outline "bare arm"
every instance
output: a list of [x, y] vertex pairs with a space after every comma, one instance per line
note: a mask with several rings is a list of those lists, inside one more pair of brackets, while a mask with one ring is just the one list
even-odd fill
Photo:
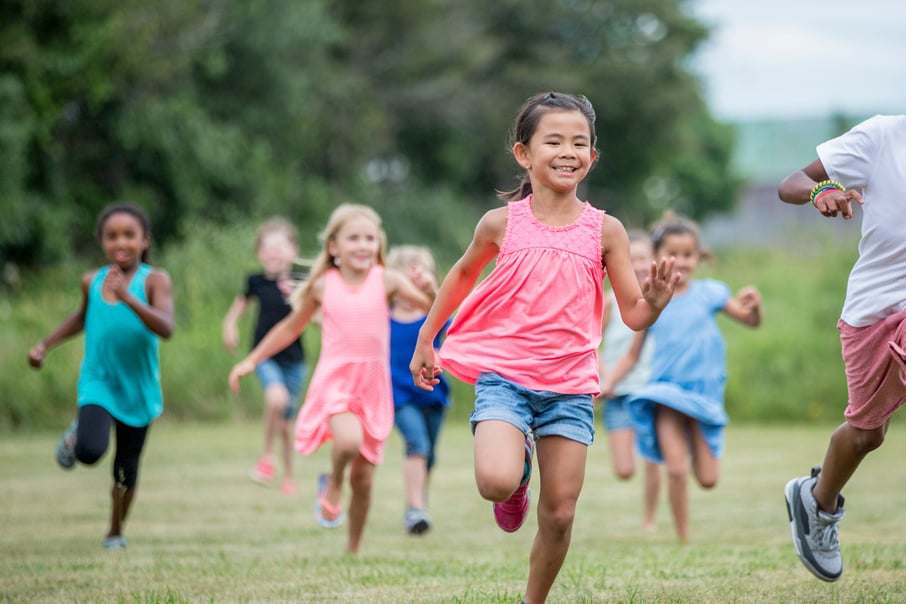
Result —
[[496, 256], [499, 250], [506, 224], [507, 208], [503, 207], [488, 211], [479, 221], [476, 227], [473, 239], [463, 255], [450, 270], [441, 284], [434, 302], [419, 333], [417, 344], [409, 367], [415, 383], [418, 387], [431, 391], [439, 381], [435, 376], [441, 372], [435, 365], [433, 341], [447, 320], [470, 292], [478, 280], [483, 270]]
[[759, 327], [762, 321], [762, 302], [760, 292], [754, 287], [748, 286], [741, 289], [736, 296], [729, 299], [722, 310], [730, 317], [739, 322], [750, 327]]
[[264, 360], [271, 357], [285, 348], [298, 338], [320, 306], [323, 294], [324, 280], [323, 276], [305, 291], [297, 308], [270, 329], [254, 349], [241, 361], [234, 366], [229, 375], [228, 381], [231, 388], [234, 392], [239, 392], [239, 379], [253, 371]]
[[83, 275], [81, 282], [81, 302], [78, 310], [64, 319], [49, 335], [34, 346], [29, 352], [28, 359], [30, 366], [37, 369], [41, 368], [47, 353], [53, 348], [67, 339], [83, 331], [87, 309], [87, 299], [88, 289], [96, 271], [91, 271]]
[[623, 226], [617, 219], [606, 215], [602, 234], [603, 261], [611, 282], [623, 322], [635, 331], [643, 330], [652, 325], [671, 298], [680, 276], [674, 269], [675, 259], [662, 258], [659, 262], [652, 262], [649, 276], [640, 287], [630, 260], [628, 236]]
[[[802, 205], [810, 202], [810, 193], [817, 183], [829, 179], [825, 168], [820, 160], [816, 160], [807, 166], [787, 176], [778, 186], [778, 195], [782, 201], [796, 205]], [[836, 217], [839, 212], [845, 220], [853, 217], [851, 201], [856, 201], [859, 205], [863, 204], [861, 193], [857, 190], [843, 191], [833, 191], [822, 196], [815, 204], [816, 208], [826, 217]]]
[[134, 312], [150, 331], [163, 338], [169, 338], [173, 332], [173, 307], [171, 285], [169, 275], [164, 271], [157, 269], [153, 270], [148, 276], [145, 284], [148, 303], [144, 303], [131, 294], [128, 290], [128, 281], [120, 268], [115, 265], [111, 265], [102, 285], [102, 291], [109, 292], [118, 300], [122, 301]]
[[384, 277], [385, 290], [389, 298], [397, 296], [427, 313], [430, 308], [437, 291], [436, 283], [429, 279], [418, 285], [403, 273], [394, 269], [384, 268]]
[[619, 358], [610, 371], [602, 371], [601, 390], [601, 396], [612, 397], [615, 393], [615, 388], [630, 372], [637, 364], [641, 356], [641, 352], [647, 337], [647, 331], [641, 331], [636, 333], [629, 348], [626, 353]]
[[234, 353], [237, 349], [239, 341], [239, 336], [237, 326], [239, 320], [248, 308], [248, 300], [243, 296], [240, 295], [235, 297], [223, 320], [222, 333], [222, 338], [224, 346], [230, 353]]

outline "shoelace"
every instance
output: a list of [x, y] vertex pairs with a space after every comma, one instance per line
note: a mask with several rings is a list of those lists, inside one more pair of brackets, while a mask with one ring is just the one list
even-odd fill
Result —
[[838, 526], [836, 521], [825, 521], [819, 517], [817, 523], [818, 535], [816, 535], [816, 542], [825, 550], [833, 550], [837, 549], [839, 543], [838, 534]]

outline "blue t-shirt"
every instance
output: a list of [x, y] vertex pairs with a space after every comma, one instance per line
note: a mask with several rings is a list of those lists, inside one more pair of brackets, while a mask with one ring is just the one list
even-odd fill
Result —
[[[409, 367], [418, 338], [418, 333], [426, 318], [425, 316], [412, 322], [402, 322], [390, 318], [390, 364], [394, 403], [395, 408], [408, 404], [422, 406], [441, 405], [445, 407], [449, 405], [449, 385], [443, 374], [439, 375], [440, 383], [434, 386], [434, 391], [422, 390], [414, 384]], [[449, 319], [435, 340], [434, 347], [439, 348], [441, 335], [445, 332], [450, 323]]]
[[[159, 339], [123, 301], [109, 303], [102, 298], [102, 286], [110, 266], [99, 268], [89, 287], [84, 329], [85, 335], [85, 352], [78, 383], [78, 406], [94, 404], [102, 407], [118, 420], [130, 426], [141, 427], [147, 426], [162, 413], [163, 403], [160, 382], [159, 353]], [[152, 269], [148, 264], [141, 264], [134, 274], [128, 286], [128, 293], [147, 305], [145, 286], [146, 280]]]

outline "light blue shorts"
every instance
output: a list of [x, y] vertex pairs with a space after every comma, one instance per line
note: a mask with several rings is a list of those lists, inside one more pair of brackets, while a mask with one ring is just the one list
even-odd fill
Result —
[[470, 421], [474, 433], [476, 423], [489, 420], [500, 420], [509, 423], [525, 433], [532, 431], [535, 438], [550, 436], [561, 436], [588, 446], [594, 442], [594, 409], [591, 394], [565, 394], [527, 389], [494, 373], [481, 373], [475, 384], [476, 402]]
[[634, 429], [632, 419], [627, 401], [628, 395], [617, 396], [617, 397], [605, 400], [603, 411], [603, 425], [608, 432], [619, 430]]
[[256, 367], [255, 371], [261, 385], [264, 390], [276, 383], [282, 384], [287, 390], [289, 394], [288, 404], [283, 414], [284, 419], [289, 420], [294, 418], [306, 376], [306, 368], [304, 362], [283, 362], [268, 358]]

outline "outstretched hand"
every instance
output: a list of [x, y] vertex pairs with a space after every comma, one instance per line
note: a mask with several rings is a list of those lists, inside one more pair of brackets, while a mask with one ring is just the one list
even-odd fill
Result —
[[255, 364], [247, 359], [244, 359], [235, 365], [230, 372], [228, 380], [229, 385], [232, 390], [237, 393], [240, 391], [239, 384], [239, 379], [242, 377], [251, 373], [255, 370]]
[[659, 310], [663, 309], [669, 302], [673, 295], [681, 275], [675, 269], [676, 258], [671, 256], [670, 258], [662, 257], [659, 262], [652, 261], [648, 277], [642, 285], [642, 294], [650, 306]]

